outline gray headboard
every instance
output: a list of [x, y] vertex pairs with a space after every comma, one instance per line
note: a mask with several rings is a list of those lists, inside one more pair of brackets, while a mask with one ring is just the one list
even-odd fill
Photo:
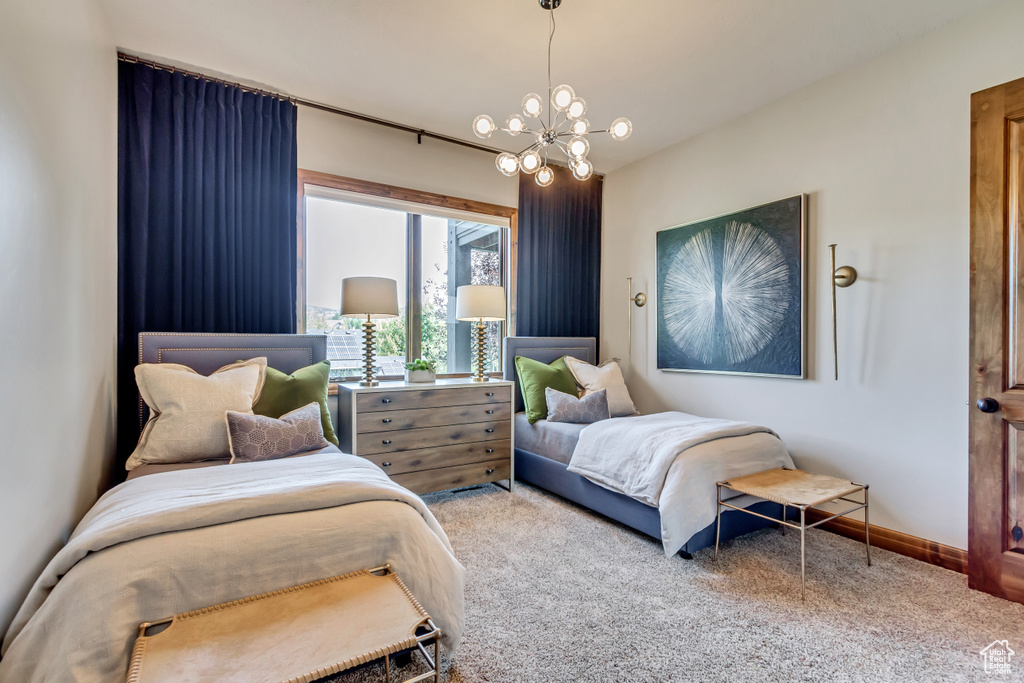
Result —
[[593, 364], [597, 364], [596, 339], [592, 337], [507, 337], [504, 341], [504, 360], [503, 379], [515, 382], [515, 408], [517, 412], [524, 409], [522, 397], [515, 371], [514, 357], [521, 356], [549, 364], [563, 356], [568, 355]]
[[[225, 365], [240, 360], [263, 356], [267, 357], [269, 366], [287, 374], [327, 358], [327, 335], [179, 333], [153, 333], [145, 332], [139, 334], [139, 363], [176, 363], [188, 366], [205, 376]], [[330, 397], [329, 402], [333, 422], [337, 425], [337, 404], [330, 400], [337, 397]], [[144, 420], [146, 408], [140, 397], [140, 420]]]

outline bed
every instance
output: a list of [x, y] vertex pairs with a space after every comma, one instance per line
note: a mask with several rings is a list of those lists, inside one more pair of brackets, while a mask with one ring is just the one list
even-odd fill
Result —
[[[504, 379], [516, 382], [515, 393], [514, 453], [516, 478], [542, 488], [656, 539], [663, 540], [663, 519], [658, 508], [604, 487], [568, 470], [568, 465], [581, 433], [588, 425], [556, 423], [541, 420], [531, 426], [524, 412], [523, 400], [515, 371], [514, 360], [518, 355], [549, 364], [566, 354], [592, 364], [597, 364], [596, 342], [594, 338], [538, 337], [507, 337], [504, 349]], [[722, 512], [722, 541], [772, 525], [769, 521], [736, 511]], [[688, 536], [678, 552], [682, 557], [690, 558], [694, 552], [714, 544], [715, 526], [713, 521]], [[782, 507], [776, 503], [745, 498], [740, 498], [731, 502], [776, 519], [781, 519]], [[627, 421], [635, 418], [621, 417], [611, 421]], [[714, 481], [709, 496], [714, 497]], [[717, 448], [716, 444], [707, 444], [707, 448]]]
[[[419, 498], [389, 480], [376, 465], [331, 446], [301, 457], [226, 465], [207, 461], [192, 467], [157, 467], [136, 475], [102, 495], [35, 583], [4, 638], [0, 680], [25, 682], [74, 680], [81, 682], [124, 680], [138, 623], [389, 563], [443, 630], [445, 646], [454, 650], [462, 635], [464, 571], [437, 521]], [[183, 363], [204, 374], [233, 361], [266, 355], [269, 365], [287, 373], [326, 358], [326, 338], [315, 335], [189, 335], [141, 334], [140, 361]]]

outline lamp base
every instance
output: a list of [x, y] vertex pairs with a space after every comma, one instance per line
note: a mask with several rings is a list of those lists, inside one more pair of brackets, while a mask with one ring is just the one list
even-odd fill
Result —
[[374, 340], [375, 334], [375, 325], [367, 316], [367, 321], [363, 323], [364, 341], [363, 351], [364, 357], [364, 379], [360, 382], [360, 386], [372, 387], [379, 384], [374, 378], [375, 344]]
[[475, 330], [476, 362], [476, 368], [471, 381], [478, 382], [487, 382], [490, 378], [484, 373], [485, 361], [485, 342], [486, 328], [483, 322], [478, 320]]

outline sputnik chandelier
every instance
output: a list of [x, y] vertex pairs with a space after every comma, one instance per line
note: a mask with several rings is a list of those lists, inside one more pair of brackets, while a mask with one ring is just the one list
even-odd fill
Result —
[[[535, 182], [545, 188], [553, 182], [554, 174], [548, 164], [549, 154], [554, 147], [563, 153], [575, 178], [586, 181], [593, 173], [593, 167], [587, 156], [590, 150], [590, 142], [586, 136], [591, 133], [609, 133], [614, 140], [625, 140], [632, 133], [632, 123], [626, 118], [616, 118], [608, 129], [592, 130], [586, 117], [587, 103], [566, 83], [552, 89], [551, 70], [551, 45], [555, 29], [554, 10], [561, 4], [561, 0], [539, 0], [541, 7], [549, 12], [550, 26], [548, 49], [548, 99], [552, 109], [544, 119], [544, 100], [536, 93], [527, 94], [522, 102], [523, 116], [514, 113], [506, 119], [505, 127], [499, 129], [491, 117], [485, 114], [476, 117], [473, 123], [473, 131], [480, 138], [488, 138], [498, 129], [514, 137], [525, 134], [536, 140], [518, 154], [503, 152], [496, 157], [496, 167], [505, 176], [514, 176], [520, 171], [535, 175]], [[529, 128], [526, 119], [537, 119], [538, 128]]]

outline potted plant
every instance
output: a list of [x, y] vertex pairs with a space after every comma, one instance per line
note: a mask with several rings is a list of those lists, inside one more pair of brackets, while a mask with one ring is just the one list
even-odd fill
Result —
[[436, 379], [435, 367], [433, 363], [423, 359], [417, 359], [412, 362], [405, 364], [405, 381], [412, 383], [433, 383]]

